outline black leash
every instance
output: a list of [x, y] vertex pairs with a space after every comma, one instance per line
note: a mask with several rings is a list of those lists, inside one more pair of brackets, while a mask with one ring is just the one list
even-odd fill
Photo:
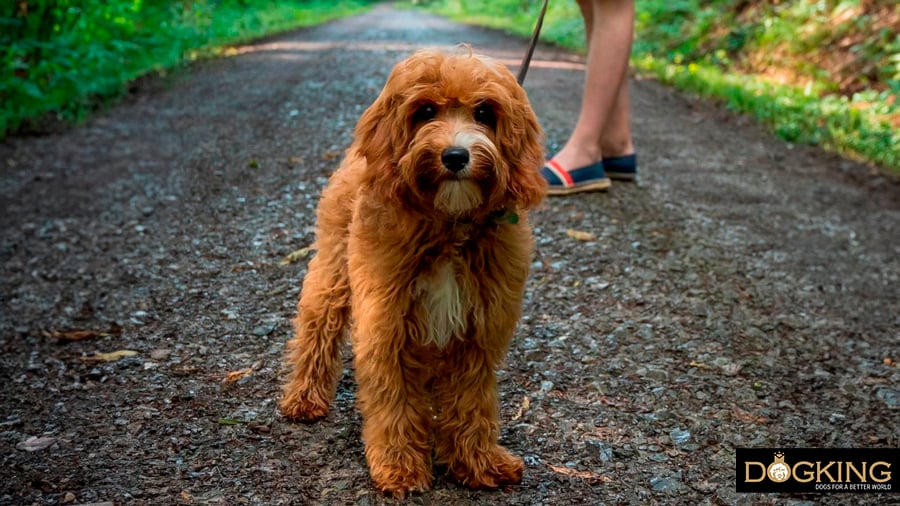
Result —
[[518, 74], [517, 81], [520, 86], [522, 86], [526, 74], [529, 68], [533, 53], [537, 44], [541, 28], [548, 4], [548, 0], [544, 0], [543, 5], [539, 14], [526, 55], [524, 57]]

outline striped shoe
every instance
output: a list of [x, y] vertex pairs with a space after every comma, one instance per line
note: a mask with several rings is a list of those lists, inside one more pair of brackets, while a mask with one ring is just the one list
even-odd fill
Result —
[[603, 162], [606, 175], [613, 180], [634, 181], [637, 177], [638, 172], [636, 154], [631, 154], [622, 156], [603, 158]]
[[603, 162], [599, 161], [590, 165], [571, 170], [565, 170], [557, 161], [550, 159], [542, 168], [541, 173], [548, 183], [548, 195], [566, 195], [583, 192], [600, 191], [608, 189], [612, 183], [605, 175]]

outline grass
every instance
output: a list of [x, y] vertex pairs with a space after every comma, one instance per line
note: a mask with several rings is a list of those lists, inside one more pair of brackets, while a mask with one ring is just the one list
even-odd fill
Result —
[[[634, 69], [680, 89], [722, 101], [731, 109], [754, 116], [787, 142], [818, 145], [900, 174], [900, 53], [900, 5], [893, 0], [797, 0], [780, 2], [723, 0], [637, 0], [636, 33], [631, 63]], [[520, 35], [529, 35], [541, 3], [537, 0], [437, 0], [412, 3], [455, 20], [497, 28]], [[541, 40], [584, 52], [582, 19], [575, 1], [550, 2]]]
[[124, 93], [129, 82], [148, 73], [163, 72], [195, 59], [221, 54], [225, 46], [242, 43], [258, 37], [357, 13], [367, 9], [371, 1], [361, 0], [184, 0], [19, 0], [0, 4], [0, 140], [10, 133], [32, 128], [48, 116], [68, 121], [78, 121], [94, 108]]

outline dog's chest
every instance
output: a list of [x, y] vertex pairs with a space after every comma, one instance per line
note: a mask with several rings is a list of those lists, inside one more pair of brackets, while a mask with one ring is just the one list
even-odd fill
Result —
[[462, 338], [465, 330], [469, 305], [469, 297], [460, 281], [456, 267], [450, 262], [446, 262], [431, 275], [420, 280], [418, 287], [425, 319], [427, 335], [423, 337], [426, 343], [431, 343], [440, 348], [444, 347], [454, 338]]

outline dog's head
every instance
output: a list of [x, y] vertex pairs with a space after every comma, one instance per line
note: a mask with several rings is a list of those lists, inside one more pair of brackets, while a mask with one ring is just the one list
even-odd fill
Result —
[[367, 181], [380, 193], [423, 211], [454, 219], [461, 217], [479, 219], [502, 210], [523, 210], [536, 206], [546, 193], [546, 184], [539, 172], [544, 159], [540, 127], [526, 95], [509, 70], [501, 64], [470, 53], [449, 55], [435, 50], [422, 50], [395, 66], [381, 94], [362, 116], [356, 130], [356, 146], [367, 161]]

